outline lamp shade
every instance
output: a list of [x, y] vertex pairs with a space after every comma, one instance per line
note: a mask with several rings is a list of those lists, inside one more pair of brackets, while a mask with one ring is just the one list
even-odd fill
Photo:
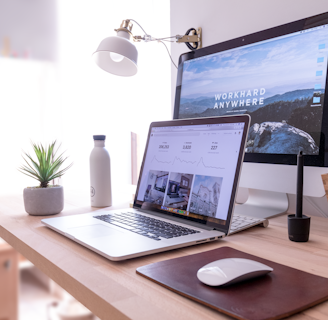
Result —
[[122, 31], [118, 31], [116, 36], [108, 37], [103, 40], [102, 41], [93, 55], [95, 61], [98, 66], [105, 71], [116, 75], [123, 76], [134, 76], [137, 72], [137, 65], [138, 53], [136, 48], [134, 44], [129, 41], [130, 36], [129, 33]]

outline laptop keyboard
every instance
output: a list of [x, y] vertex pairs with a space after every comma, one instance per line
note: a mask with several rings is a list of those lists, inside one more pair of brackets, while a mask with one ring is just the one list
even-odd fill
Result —
[[162, 239], [160, 238], [168, 239], [182, 236], [201, 232], [199, 231], [184, 227], [163, 221], [158, 219], [148, 217], [137, 213], [131, 212], [125, 212], [123, 213], [117, 213], [102, 215], [94, 216], [94, 218], [136, 233], [154, 240], [159, 241]]

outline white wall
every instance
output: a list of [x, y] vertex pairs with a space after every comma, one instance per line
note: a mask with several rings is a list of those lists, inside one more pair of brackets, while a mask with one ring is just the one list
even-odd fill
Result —
[[61, 116], [57, 109], [60, 101], [58, 98], [58, 74], [54, 63], [42, 61], [5, 58], [0, 58], [0, 144], [1, 148], [0, 171], [1, 182], [0, 187], [0, 194], [17, 193], [22, 193], [24, 187], [34, 185], [39, 185], [36, 181], [18, 172], [17, 168], [23, 163], [22, 155], [22, 150], [30, 152], [31, 148], [30, 142], [45, 142], [56, 140], [61, 140], [60, 131]]
[[[0, 0], [0, 55], [7, 55], [19, 57], [28, 57], [34, 59], [55, 61], [57, 52], [57, 8], [56, 4], [57, 0], [28, 0]], [[4, 52], [8, 50], [10, 52]]]
[[[328, 11], [328, 0], [277, 0], [273, 1], [265, 0], [204, 0], [200, 2], [195, 0], [171, 0], [171, 34], [184, 34], [187, 29], [192, 28], [202, 27], [203, 33], [203, 46], [207, 46], [238, 37], [293, 21]], [[319, 199], [306, 197], [304, 204], [304, 211], [308, 214], [323, 216], [328, 216], [328, 206], [325, 199]], [[182, 44], [172, 44], [171, 49], [173, 59], [177, 64], [180, 54], [188, 51], [187, 47]], [[176, 68], [171, 67], [171, 104], [173, 113], [175, 93], [176, 74], [177, 72]], [[295, 208], [294, 203], [295, 197], [289, 194], [290, 204], [289, 212], [294, 212]]]
[[[63, 139], [66, 148], [74, 161], [74, 165], [64, 178], [64, 182], [69, 188], [74, 189], [76, 184], [83, 185], [84, 190], [89, 191], [87, 187], [89, 183], [89, 155], [93, 146], [92, 134], [103, 134], [107, 135], [106, 146], [111, 156], [114, 200], [115, 202], [115, 192], [124, 190], [131, 183], [130, 142], [130, 132], [133, 131], [141, 136], [142, 152], [150, 122], [158, 120], [165, 120], [170, 118], [170, 61], [166, 51], [162, 44], [154, 43], [136, 43], [138, 54], [138, 73], [132, 77], [119, 77], [102, 71], [93, 61], [92, 54], [105, 37], [117, 35], [114, 29], [119, 27], [123, 19], [133, 19], [139, 22], [144, 29], [153, 36], [160, 37], [169, 35], [169, 1], [142, 0], [138, 1], [129, 0], [124, 2], [101, 0], [69, 0], [60, 0], [58, 12], [59, 19], [59, 39], [60, 43], [59, 58], [61, 85], [61, 102], [63, 117]], [[143, 35], [142, 31], [135, 23], [132, 30], [135, 35]]]
[[[155, 43], [136, 43], [139, 54], [137, 75], [129, 78], [115, 76], [101, 70], [93, 61], [92, 54], [105, 37], [117, 35], [114, 29], [119, 27], [123, 19], [133, 19], [139, 22], [148, 33], [155, 37], [164, 37], [170, 34], [169, 1], [143, 0], [116, 1], [112, 0], [54, 0], [48, 3], [51, 9], [55, 1], [57, 9], [58, 43], [55, 62], [43, 62], [39, 60], [6, 58], [0, 56], [0, 135], [1, 149], [0, 172], [1, 179], [0, 194], [9, 193], [22, 193], [24, 187], [39, 184], [34, 180], [27, 177], [17, 171], [17, 167], [22, 163], [21, 153], [22, 149], [31, 152], [29, 141], [48, 142], [55, 139], [62, 143], [62, 150], [67, 150], [68, 162], [74, 162], [73, 166], [61, 180], [65, 190], [75, 190], [88, 200], [90, 195], [89, 176], [89, 156], [93, 146], [93, 134], [103, 134], [107, 136], [106, 145], [112, 159], [112, 173], [113, 201], [115, 205], [115, 194], [125, 190], [131, 182], [130, 131], [140, 134], [142, 152], [150, 122], [170, 119], [170, 60], [163, 45]], [[0, 10], [4, 10], [12, 18], [11, 4], [7, 6], [10, 0], [0, 0]], [[135, 24], [132, 32], [137, 35], [143, 35], [142, 30]], [[20, 30], [29, 20], [15, 27]], [[18, 6], [17, 10], [21, 9], [19, 0], [15, 0]]]

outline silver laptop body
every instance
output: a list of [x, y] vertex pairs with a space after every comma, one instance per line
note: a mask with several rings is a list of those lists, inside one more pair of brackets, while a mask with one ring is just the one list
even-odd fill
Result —
[[113, 261], [123, 260], [154, 253], [216, 240], [228, 235], [230, 226], [239, 177], [243, 160], [250, 119], [249, 115], [239, 115], [210, 118], [175, 120], [163, 122], [155, 122], [150, 125], [149, 133], [139, 177], [133, 208], [117, 210], [103, 209], [84, 214], [43, 219], [42, 223], [48, 227]]

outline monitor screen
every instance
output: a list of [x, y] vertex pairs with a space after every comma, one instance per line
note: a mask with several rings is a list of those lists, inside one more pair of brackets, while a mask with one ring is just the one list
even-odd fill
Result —
[[323, 165], [326, 124], [324, 117], [327, 74], [328, 38], [328, 18], [327, 14], [318, 16], [315, 26], [309, 24], [307, 19], [233, 40], [196, 51], [192, 54], [188, 53], [180, 57], [180, 60], [174, 118], [190, 118], [242, 114], [250, 114], [251, 124], [246, 147], [246, 160], [259, 162], [290, 163], [290, 154], [296, 160], [295, 154], [302, 150], [305, 155], [312, 156], [311, 165]]
[[153, 126], [150, 130], [145, 154], [139, 180], [135, 204], [139, 205], [144, 209], [157, 209], [162, 212], [169, 213], [205, 221], [210, 221], [226, 226], [229, 209], [234, 192], [233, 188], [236, 183], [236, 174], [239, 170], [237, 166], [243, 154], [243, 146], [245, 142], [248, 123], [240, 122], [240, 117], [225, 117], [229, 123], [218, 121], [214, 118], [214, 123], [182, 125], [172, 125], [177, 122], [171, 121], [171, 126]]

